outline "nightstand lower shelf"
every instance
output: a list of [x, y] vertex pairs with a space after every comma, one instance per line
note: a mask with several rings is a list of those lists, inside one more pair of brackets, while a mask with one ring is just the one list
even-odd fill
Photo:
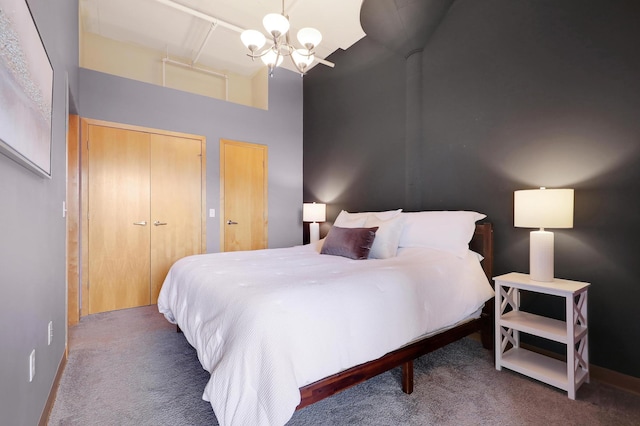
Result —
[[[534, 352], [521, 348], [512, 348], [502, 354], [502, 359], [501, 366], [549, 384], [566, 391], [570, 389], [567, 377], [567, 366], [566, 362], [559, 360]], [[587, 372], [579, 368], [576, 374], [576, 387], [583, 383], [587, 376]]]

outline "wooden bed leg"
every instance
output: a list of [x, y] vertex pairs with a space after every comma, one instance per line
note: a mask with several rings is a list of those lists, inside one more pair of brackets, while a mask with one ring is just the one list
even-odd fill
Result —
[[402, 364], [402, 390], [407, 394], [411, 394], [413, 391], [414, 380], [413, 360], [408, 361]]
[[485, 306], [481, 315], [481, 327], [480, 331], [481, 337], [481, 341], [484, 348], [490, 350], [494, 348], [494, 298], [485, 303]]

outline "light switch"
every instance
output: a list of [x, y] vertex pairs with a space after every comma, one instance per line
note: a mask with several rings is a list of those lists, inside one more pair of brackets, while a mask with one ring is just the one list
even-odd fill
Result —
[[209, 212], [209, 217], [214, 218], [215, 216], [215, 209], [210, 209]]

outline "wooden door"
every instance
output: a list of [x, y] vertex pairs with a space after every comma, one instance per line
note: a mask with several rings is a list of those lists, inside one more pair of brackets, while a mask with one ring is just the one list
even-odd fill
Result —
[[82, 315], [156, 303], [159, 291], [170, 266], [181, 257], [206, 251], [206, 139], [201, 136], [153, 129], [89, 119], [81, 119], [81, 230], [81, 296]]
[[89, 161], [88, 178], [88, 238], [89, 314], [150, 304], [150, 253], [149, 249], [150, 233], [150, 198], [149, 179], [150, 175], [149, 152], [150, 141], [149, 134], [110, 127], [93, 125], [88, 128], [88, 157]]
[[201, 188], [202, 176], [202, 149], [201, 140], [166, 135], [152, 134], [151, 140], [151, 303], [156, 303], [162, 285], [168, 271], [173, 263], [180, 258], [202, 252], [202, 192]]
[[267, 146], [227, 140], [220, 140], [221, 194], [221, 224], [222, 228], [221, 251], [253, 250], [267, 248], [267, 163]]

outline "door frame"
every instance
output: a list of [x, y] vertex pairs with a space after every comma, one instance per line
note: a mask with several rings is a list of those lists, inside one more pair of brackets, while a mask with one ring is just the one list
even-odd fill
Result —
[[66, 205], [67, 259], [66, 263], [67, 275], [67, 324], [71, 326], [78, 323], [80, 310], [79, 302], [80, 278], [80, 221], [80, 155], [79, 151], [80, 129], [80, 118], [76, 115], [69, 114], [68, 119], [67, 148], [67, 186]]
[[[70, 320], [87, 315], [89, 311], [88, 286], [88, 261], [89, 257], [88, 248], [88, 187], [86, 183], [89, 175], [88, 152], [88, 129], [90, 125], [96, 125], [121, 129], [199, 140], [201, 145], [201, 253], [206, 253], [206, 136], [150, 128], [139, 126], [80, 117], [79, 130], [77, 140], [80, 159], [80, 167], [69, 167], [67, 181], [73, 181], [77, 180], [79, 184], [72, 186], [73, 193], [68, 192], [67, 198], [79, 197], [80, 203], [79, 209], [68, 209], [68, 221], [76, 220], [79, 225], [79, 234], [80, 249], [75, 251], [76, 255], [68, 258], [68, 268], [74, 261], [79, 267], [78, 278], [79, 284], [75, 285], [69, 279], [68, 292], [68, 301], [75, 299], [79, 301], [75, 306], [69, 303], [69, 325], [73, 325]], [[75, 309], [78, 309], [77, 315]]]

